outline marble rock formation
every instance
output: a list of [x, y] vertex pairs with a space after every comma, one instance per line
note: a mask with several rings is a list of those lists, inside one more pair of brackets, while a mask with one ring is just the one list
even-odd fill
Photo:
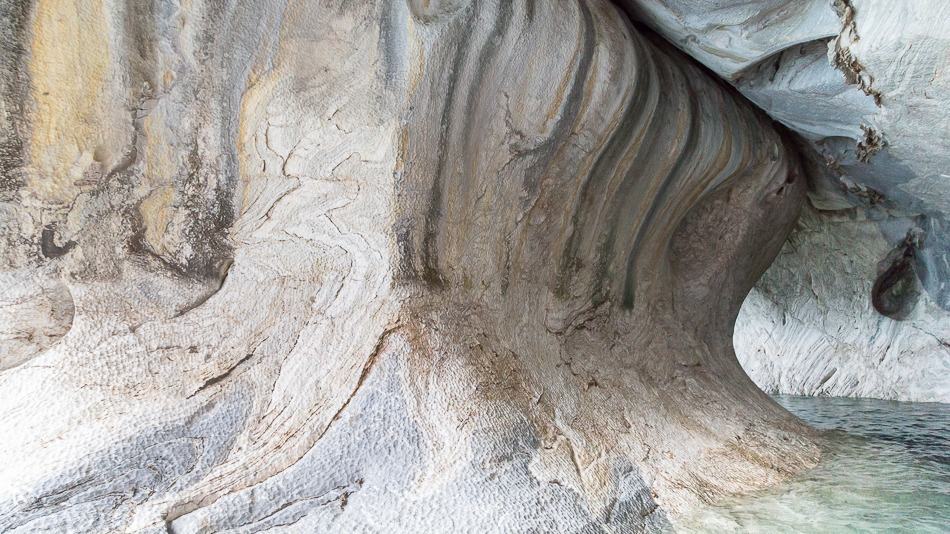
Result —
[[624, 5], [639, 18], [736, 87], [746, 97], [802, 137], [811, 188], [808, 196], [815, 209], [750, 300], [735, 332], [740, 359], [756, 382], [771, 392], [844, 395], [950, 402], [950, 131], [950, 3], [940, 0], [887, 1], [883, 0], [754, 0], [746, 3], [729, 0], [626, 0]]
[[[744, 302], [736, 326], [734, 342], [739, 359], [749, 375], [766, 391], [806, 395], [857, 396], [932, 402], [950, 402], [950, 321], [926, 291], [919, 291], [910, 314], [899, 322], [879, 314], [868, 297], [885, 274], [894, 264], [901, 265], [907, 247], [894, 248], [875, 224], [846, 212], [821, 213], [808, 208], [782, 252]], [[877, 257], [884, 258], [880, 269], [867, 259]]]
[[[804, 204], [806, 183], [799, 145], [729, 87], [665, 42], [632, 26], [622, 8], [603, 0], [300, 0], [238, 1], [0, 0], [0, 281], [0, 531], [248, 532], [651, 531], [669, 527], [690, 507], [779, 481], [815, 463], [819, 453], [810, 430], [771, 401], [743, 372], [733, 351], [733, 327], [748, 291], [780, 251]], [[920, 311], [905, 304], [922, 272], [924, 245], [906, 240], [884, 271], [878, 307], [905, 319]]]

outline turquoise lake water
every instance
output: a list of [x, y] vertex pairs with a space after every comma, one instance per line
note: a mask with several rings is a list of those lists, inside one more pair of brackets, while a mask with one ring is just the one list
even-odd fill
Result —
[[775, 396], [778, 402], [814, 427], [824, 430], [822, 459], [817, 467], [778, 487], [736, 499], [697, 514], [682, 525], [685, 532], [820, 533], [882, 532], [907, 533], [950, 533], [950, 405], [820, 397]]

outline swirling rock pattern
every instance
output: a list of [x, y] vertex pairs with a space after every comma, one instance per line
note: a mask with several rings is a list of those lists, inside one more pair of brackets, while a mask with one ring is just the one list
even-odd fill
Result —
[[671, 48], [642, 36], [607, 1], [392, 1], [146, 2], [39, 0], [3, 3], [3, 52], [3, 262], [8, 273], [28, 273], [59, 328], [6, 364], [0, 375], [0, 531], [221, 531], [631, 531], [663, 529], [689, 506], [777, 481], [816, 461], [809, 431], [760, 392], [742, 371], [732, 351], [731, 331], [742, 299], [781, 247], [805, 196], [798, 161], [769, 121]]
[[[735, 337], [740, 356], [749, 373], [764, 388], [772, 392], [868, 396], [892, 399], [950, 401], [950, 338], [945, 328], [950, 322], [950, 222], [950, 144], [950, 61], [946, 46], [950, 36], [950, 4], [939, 0], [892, 2], [881, 0], [755, 0], [750, 2], [675, 0], [625, 0], [624, 5], [636, 16], [724, 78], [758, 106], [803, 137], [811, 187], [809, 198], [817, 210], [792, 241], [803, 246], [790, 245], [743, 313]], [[908, 239], [914, 242], [913, 253], [906, 256]], [[894, 252], [904, 259], [895, 263]]]

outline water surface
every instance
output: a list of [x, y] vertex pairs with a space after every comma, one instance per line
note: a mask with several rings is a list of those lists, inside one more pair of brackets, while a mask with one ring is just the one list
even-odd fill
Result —
[[782, 486], [732, 500], [718, 507], [707, 509], [684, 521], [681, 530], [687, 532], [742, 532], [765, 533], [816, 532], [829, 533], [871, 532], [950, 533], [950, 405], [944, 404], [819, 397], [775, 396], [779, 403], [814, 427], [824, 430], [822, 459], [818, 466]]

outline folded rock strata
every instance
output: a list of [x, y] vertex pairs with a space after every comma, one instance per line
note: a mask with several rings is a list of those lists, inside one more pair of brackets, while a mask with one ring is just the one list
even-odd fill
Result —
[[866, 396], [896, 399], [950, 402], [950, 232], [950, 113], [950, 55], [946, 54], [950, 30], [950, 4], [941, 0], [894, 2], [883, 0], [756, 0], [748, 2], [691, 0], [624, 0], [623, 5], [637, 17], [732, 84], [746, 97], [803, 138], [815, 215], [799, 231], [776, 266], [759, 287], [739, 322], [735, 340], [744, 366], [759, 385], [772, 392]]
[[3, 5], [2, 262], [10, 288], [2, 296], [0, 396], [0, 530], [203, 532], [223, 531], [633, 531], [662, 529], [695, 504], [776, 482], [816, 462], [817, 450], [808, 429], [771, 401], [746, 377], [732, 350], [733, 325], [745, 295], [781, 248], [804, 200], [805, 182], [793, 149], [768, 119], [669, 46], [639, 34], [615, 6], [602, 0], [508, 1], [139, 2], [39, 0]]

